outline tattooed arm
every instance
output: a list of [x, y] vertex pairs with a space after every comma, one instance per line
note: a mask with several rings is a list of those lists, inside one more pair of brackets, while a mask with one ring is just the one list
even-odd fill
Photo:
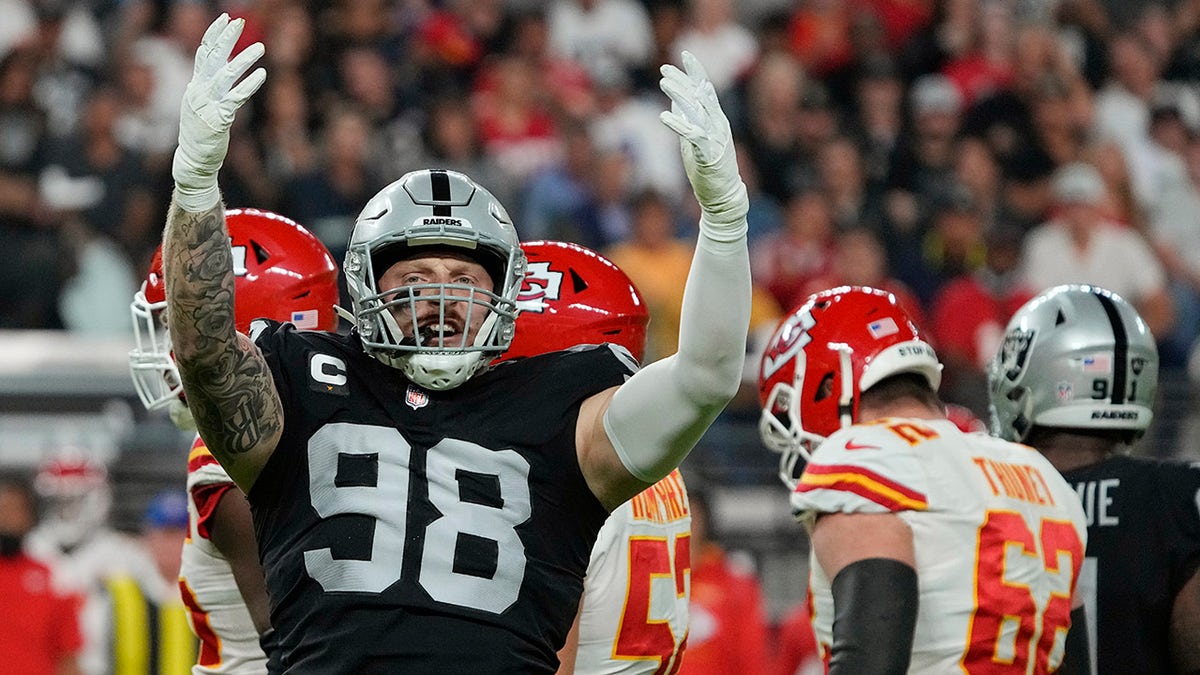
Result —
[[163, 253], [168, 306], [168, 320], [174, 352], [189, 407], [205, 443], [239, 487], [248, 492], [281, 436], [283, 415], [281, 404], [268, 366], [256, 346], [234, 328], [234, 281], [231, 251], [221, 203], [202, 213], [191, 213], [172, 203], [164, 236]]
[[228, 148], [229, 134], [236, 110], [264, 83], [265, 71], [260, 68], [240, 79], [265, 52], [262, 43], [251, 44], [230, 60], [234, 47], [244, 28], [244, 21], [222, 14], [207, 29], [196, 52], [193, 76], [186, 89], [181, 107], [179, 141], [171, 167], [176, 188], [164, 233], [163, 252], [169, 328], [188, 406], [208, 447], [238, 486], [248, 493], [277, 443], [282, 429], [282, 407], [267, 364], [254, 344], [236, 331], [234, 312], [234, 283], [232, 255], [216, 178]]

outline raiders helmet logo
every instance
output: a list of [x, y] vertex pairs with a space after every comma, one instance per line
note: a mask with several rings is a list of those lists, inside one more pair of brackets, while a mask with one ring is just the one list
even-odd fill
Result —
[[528, 265], [528, 270], [516, 299], [517, 306], [520, 311], [541, 313], [545, 311], [549, 301], [559, 300], [564, 272], [552, 270], [549, 262], [533, 262]]
[[814, 327], [816, 322], [810, 313], [806, 311], [791, 315], [777, 331], [773, 337], [764, 355], [761, 375], [764, 380], [769, 378], [790, 360], [798, 355], [802, 350], [812, 339], [808, 331]]
[[1032, 343], [1036, 335], [1036, 331], [1016, 329], [1007, 334], [1004, 339], [1001, 350], [1001, 361], [1000, 366], [1006, 379], [1011, 382], [1019, 380], [1025, 368]]

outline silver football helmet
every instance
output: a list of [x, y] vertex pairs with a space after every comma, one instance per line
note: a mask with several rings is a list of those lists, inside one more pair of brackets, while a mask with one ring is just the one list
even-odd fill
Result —
[[1010, 441], [1024, 441], [1034, 426], [1127, 431], [1135, 438], [1149, 427], [1158, 381], [1158, 355], [1155, 340], [1136, 310], [1123, 298], [1105, 289], [1084, 285], [1063, 285], [1045, 291], [1022, 306], [1008, 324], [1001, 349], [990, 364], [988, 374], [993, 434]]
[[[355, 324], [367, 353], [386, 364], [402, 370], [411, 382], [432, 390], [446, 390], [460, 385], [510, 346], [517, 311], [515, 301], [526, 272], [526, 261], [511, 219], [493, 195], [465, 175], [450, 170], [421, 170], [409, 173], [383, 189], [368, 202], [357, 219], [349, 243], [344, 266]], [[487, 270], [494, 284], [492, 291], [464, 284], [429, 283], [379, 289], [380, 278], [396, 262], [426, 247], [446, 247], [470, 256]], [[443, 335], [450, 306], [466, 303], [465, 326], [471, 326], [483, 312], [482, 326], [469, 344], [465, 327], [457, 339], [446, 340]], [[433, 314], [427, 308], [423, 315], [429, 318], [425, 326], [418, 321], [418, 306], [435, 307]], [[395, 316], [406, 316], [402, 326]]]

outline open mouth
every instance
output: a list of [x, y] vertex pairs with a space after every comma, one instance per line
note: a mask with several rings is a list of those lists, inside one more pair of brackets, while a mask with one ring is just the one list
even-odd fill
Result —
[[464, 336], [459, 327], [449, 323], [432, 323], [423, 326], [418, 329], [419, 340], [414, 341], [421, 346], [432, 347], [461, 347]]

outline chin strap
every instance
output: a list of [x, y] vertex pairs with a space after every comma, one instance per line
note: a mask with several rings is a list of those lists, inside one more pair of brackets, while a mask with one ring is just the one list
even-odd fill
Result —
[[852, 348], [845, 344], [831, 344], [830, 348], [838, 350], [841, 374], [840, 379], [841, 383], [838, 403], [839, 423], [840, 427], [844, 428], [852, 424], [854, 391], [856, 384], [853, 380], [853, 369], [851, 359]]

